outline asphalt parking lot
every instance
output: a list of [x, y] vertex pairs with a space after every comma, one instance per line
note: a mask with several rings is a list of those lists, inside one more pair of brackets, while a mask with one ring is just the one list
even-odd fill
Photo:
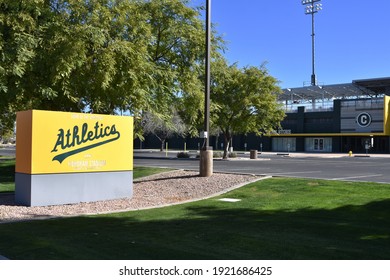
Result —
[[[254, 160], [250, 160], [248, 155], [239, 155], [239, 159], [225, 160], [213, 160], [214, 172], [227, 172], [290, 177], [353, 181], [362, 181], [386, 183], [390, 183], [390, 155], [371, 155], [367, 157], [364, 155], [358, 155], [350, 157], [345, 154], [311, 154], [297, 153], [283, 154], [279, 155], [275, 153], [264, 153]], [[155, 166], [162, 167], [179, 168], [191, 170], [199, 170], [199, 160], [194, 158], [188, 159], [177, 159], [174, 154], [169, 154], [167, 158], [164, 153], [139, 152], [135, 151], [134, 156], [134, 164], [142, 166]]]
[[[335, 180], [377, 182], [384, 183], [390, 183], [390, 154], [380, 155], [370, 155], [366, 158], [365, 155], [355, 155], [350, 157], [346, 154], [316, 154], [294, 153], [285, 154], [269, 153], [263, 153], [254, 160], [250, 160], [248, 153], [238, 153], [238, 159], [224, 160], [217, 159], [213, 161], [214, 168], [214, 172], [226, 172], [276, 176]], [[168, 153], [155, 151], [141, 150], [134, 150], [134, 165], [144, 166], [163, 167], [191, 170], [199, 170], [199, 160], [195, 158], [196, 152], [192, 152], [192, 158], [188, 159], [177, 159], [176, 156], [177, 151]], [[5, 148], [0, 148], [0, 155], [5, 156], [15, 156], [15, 147], [7, 147]]]
[[15, 146], [0, 146], [0, 156], [13, 157], [15, 156]]

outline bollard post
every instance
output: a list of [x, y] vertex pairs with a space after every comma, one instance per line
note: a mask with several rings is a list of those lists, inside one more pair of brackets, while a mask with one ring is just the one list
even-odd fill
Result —
[[250, 150], [250, 159], [257, 159], [257, 152], [259, 151], [255, 150]]
[[206, 147], [200, 151], [200, 177], [209, 177], [213, 175], [213, 152], [212, 147]]

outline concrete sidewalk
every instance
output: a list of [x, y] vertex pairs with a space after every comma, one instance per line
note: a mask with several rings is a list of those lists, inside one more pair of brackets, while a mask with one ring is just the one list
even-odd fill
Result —
[[267, 152], [262, 153], [265, 155], [274, 154], [278, 155], [279, 154], [288, 154], [288, 156], [293, 157], [299, 157], [306, 158], [310, 157], [323, 158], [340, 158], [345, 157], [343, 158], [352, 157], [367, 157], [386, 158], [390, 158], [390, 154], [375, 154], [367, 153], [369, 154], [361, 153], [353, 153], [350, 155], [347, 153], [319, 153], [297, 152], [283, 153]]

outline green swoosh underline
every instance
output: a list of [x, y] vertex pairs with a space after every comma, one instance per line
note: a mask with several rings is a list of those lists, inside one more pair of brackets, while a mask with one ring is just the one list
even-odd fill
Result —
[[120, 138], [120, 135], [118, 131], [118, 136], [115, 138], [114, 138], [97, 143], [84, 147], [71, 151], [57, 155], [51, 160], [53, 161], [57, 160], [58, 161], [61, 163], [68, 157], [82, 152], [111, 142], [115, 141]]

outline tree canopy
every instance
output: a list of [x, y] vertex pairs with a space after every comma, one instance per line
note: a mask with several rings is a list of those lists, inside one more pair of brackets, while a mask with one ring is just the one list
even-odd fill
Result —
[[257, 67], [252, 66], [240, 68], [235, 64], [228, 66], [224, 60], [219, 60], [214, 63], [214, 73], [212, 76], [212, 83], [211, 102], [213, 105], [211, 114], [213, 125], [218, 127], [223, 133], [225, 142], [224, 149], [224, 158], [226, 158], [233, 134], [243, 134], [254, 133], [258, 135], [269, 133], [279, 126], [285, 115], [283, 110], [277, 102], [275, 93], [280, 91], [277, 80], [268, 74], [268, 72], [264, 65]]
[[97, 0], [93, 1], [81, 0], [0, 0], [0, 80], [1, 112], [28, 109], [43, 109], [69, 111], [91, 111], [97, 113], [114, 113], [119, 110], [129, 111], [136, 116], [141, 111], [154, 111], [160, 114], [169, 114], [171, 106], [179, 95], [201, 91], [202, 85], [198, 79], [204, 51], [204, 39], [203, 23], [199, 16], [199, 11], [188, 6], [188, 0]]
[[[204, 78], [205, 28], [199, 9], [191, 8], [188, 0], [0, 0], [0, 124], [2, 128], [13, 126], [16, 111], [31, 109], [40, 109], [66, 111], [77, 111], [112, 114], [126, 111], [134, 116], [138, 125], [147, 111], [156, 118], [170, 122], [174, 111], [178, 112], [182, 120], [191, 128], [189, 133], [196, 134], [203, 120], [204, 92]], [[235, 65], [228, 66], [221, 53], [225, 43], [214, 30], [212, 35], [212, 84], [211, 105], [212, 125], [223, 131], [229, 144], [231, 134], [254, 132], [258, 134], [269, 131], [281, 121], [283, 115], [272, 92], [278, 92], [277, 81], [268, 74], [265, 66], [239, 68]]]
[[180, 117], [175, 110], [174, 110], [172, 115], [167, 118], [169, 119], [163, 119], [155, 114], [149, 112], [145, 112], [142, 116], [141, 125], [145, 134], [152, 134], [161, 142], [160, 150], [163, 151], [165, 147], [166, 140], [173, 136], [178, 136], [185, 137], [188, 130], [186, 125], [185, 125]]

